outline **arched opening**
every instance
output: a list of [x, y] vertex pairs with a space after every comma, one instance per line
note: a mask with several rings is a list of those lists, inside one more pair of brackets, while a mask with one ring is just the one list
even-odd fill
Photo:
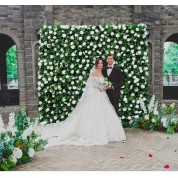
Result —
[[173, 100], [178, 99], [178, 33], [176, 33], [167, 38], [167, 39], [164, 44], [164, 56], [163, 73], [163, 99]]
[[6, 106], [19, 105], [19, 97], [18, 78], [17, 57], [16, 45], [15, 43], [10, 36], [4, 34], [0, 34], [0, 106]]

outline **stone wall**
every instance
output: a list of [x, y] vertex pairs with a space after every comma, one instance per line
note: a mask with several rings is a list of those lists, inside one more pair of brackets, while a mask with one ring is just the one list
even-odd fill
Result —
[[[163, 71], [163, 61], [164, 47], [164, 43], [168, 37], [172, 35], [173, 34], [178, 33], [178, 6], [176, 5], [172, 5], [168, 6], [162, 6], [161, 9], [161, 19], [160, 17], [161, 25], [161, 51], [160, 58], [161, 60], [160, 65], [160, 69], [161, 74], [164, 74], [161, 71]], [[178, 114], [178, 100], [164, 100], [164, 102], [169, 103], [167, 104], [174, 102], [176, 103], [177, 112]], [[160, 82], [161, 88], [162, 90], [163, 88], [163, 75], [161, 75]], [[163, 93], [163, 92], [161, 89], [161, 93]]]
[[[156, 98], [161, 102], [163, 102], [163, 45], [165, 40], [173, 33], [178, 33], [178, 6], [132, 6], [128, 5], [122, 6], [97, 6], [93, 5], [87, 6], [61, 6], [57, 5], [51, 6], [30, 5], [20, 6], [16, 5], [14, 6], [0, 6], [0, 32], [9, 35], [16, 42], [18, 49], [17, 53], [18, 59], [19, 78], [20, 100], [20, 106], [6, 107], [4, 108], [0, 107], [0, 113], [8, 113], [16, 108], [20, 108], [22, 106], [26, 106], [28, 110], [28, 114], [33, 117], [38, 115], [38, 100], [36, 87], [37, 79], [36, 73], [37, 71], [36, 67], [38, 55], [37, 33], [36, 29], [43, 25], [47, 25], [74, 24], [79, 25], [100, 24], [137, 23], [147, 23], [151, 29], [151, 34], [149, 38], [149, 48], [151, 52], [149, 56], [151, 66], [150, 71], [150, 95], [155, 94]], [[178, 109], [178, 101], [164, 101], [165, 103], [175, 102]]]
[[38, 99], [36, 85], [36, 62], [38, 59], [36, 54], [35, 49], [38, 49], [36, 45], [37, 45], [37, 33], [36, 29], [40, 28], [43, 25], [53, 25], [53, 19], [52, 21], [53, 14], [51, 9], [46, 8], [46, 6], [39, 6], [34, 5], [34, 6], [29, 5], [27, 6], [23, 6], [23, 13], [24, 17], [23, 21], [24, 25], [24, 40], [25, 56], [24, 60], [27, 62], [25, 62], [26, 72], [26, 83], [27, 91], [26, 89], [27, 95], [27, 101], [26, 106], [27, 104], [28, 114], [32, 117], [34, 117], [38, 115]]
[[[0, 34], [5, 34], [11, 37], [15, 43], [17, 47], [17, 53], [18, 67], [19, 79], [18, 77], [19, 83], [20, 97], [19, 102], [20, 100], [20, 106], [26, 106], [26, 75], [24, 65], [25, 67], [24, 54], [24, 35], [23, 31], [24, 27], [23, 18], [23, 6], [16, 5], [14, 6], [0, 6]], [[4, 107], [0, 107], [0, 114], [2, 114], [3, 118], [7, 118], [8, 113], [15, 109], [19, 109], [21, 107], [17, 106], [10, 106], [3, 108]]]
[[54, 17], [53, 17], [55, 26], [56, 25], [63, 24], [76, 24], [80, 25], [85, 24], [83, 25], [96, 24], [106, 24], [125, 23], [130, 23], [132, 22], [133, 10], [133, 6], [97, 6], [91, 5], [89, 6], [55, 6], [53, 7]]

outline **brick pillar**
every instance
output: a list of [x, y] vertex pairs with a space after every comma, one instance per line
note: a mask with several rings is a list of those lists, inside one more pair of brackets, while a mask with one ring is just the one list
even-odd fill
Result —
[[150, 34], [149, 40], [154, 46], [153, 45], [154, 49], [153, 48], [154, 53], [152, 55], [152, 61], [151, 61], [153, 69], [151, 70], [150, 71], [150, 76], [154, 76], [151, 78], [155, 80], [152, 82], [153, 86], [151, 87], [153, 91], [151, 92], [154, 92], [149, 94], [151, 98], [151, 94], [153, 94], [157, 97], [155, 98], [161, 101], [162, 97], [161, 88], [161, 79], [160, 81], [161, 73], [161, 63], [160, 55], [161, 51], [160, 47], [161, 39], [160, 33], [161, 35], [161, 26], [160, 22], [161, 10], [161, 6], [136, 6], [134, 7], [133, 22], [136, 23], [145, 23], [150, 26], [151, 29]]
[[36, 73], [36, 68], [34, 63], [36, 63], [37, 58], [38, 57], [33, 55], [37, 53], [36, 51], [34, 54], [34, 50], [37, 49], [34, 43], [37, 44], [38, 41], [36, 33], [36, 29], [37, 29], [44, 25], [53, 25], [53, 10], [52, 6], [29, 5], [25, 6], [24, 6], [23, 10], [24, 16], [24, 38], [25, 54], [26, 76], [27, 96], [27, 111], [29, 116], [34, 117], [38, 116], [38, 98], [37, 94], [36, 85], [34, 85], [36, 82], [36, 78], [34, 78], [34, 73]]

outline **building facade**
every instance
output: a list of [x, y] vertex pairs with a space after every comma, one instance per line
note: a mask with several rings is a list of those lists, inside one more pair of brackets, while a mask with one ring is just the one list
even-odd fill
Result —
[[[164, 43], [169, 40], [178, 43], [178, 38], [176, 38], [178, 33], [178, 6], [164, 6], [160, 5], [144, 6], [132, 6], [128, 5], [120, 6], [97, 6], [93, 5], [85, 6], [64, 6], [56, 5], [52, 6], [28, 5], [3, 6], [0, 6], [0, 39], [4, 39], [0, 42], [0, 52], [3, 49], [7, 51], [4, 46], [4, 40], [10, 45], [15, 44], [17, 49], [18, 82], [18, 89], [15, 94], [7, 94], [7, 80], [1, 79], [1, 99], [0, 112], [4, 120], [10, 112], [23, 106], [27, 108], [29, 116], [34, 117], [38, 115], [37, 77], [37, 69], [38, 47], [37, 30], [43, 25], [60, 25], [71, 24], [80, 25], [115, 24], [122, 23], [120, 24], [135, 23], [146, 23], [149, 27], [150, 31], [149, 42], [149, 53], [150, 71], [149, 69], [150, 95], [154, 94], [161, 104], [163, 102], [168, 104], [174, 102], [175, 102], [178, 110], [178, 100], [174, 90], [174, 96], [170, 99], [166, 99], [163, 97], [164, 93], [163, 80], [163, 63]], [[8, 105], [8, 101], [20, 104]], [[3, 70], [1, 70], [0, 75], [3, 79]], [[1, 56], [1, 65], [4, 58], [5, 57]], [[3, 87], [3, 80], [4, 82], [4, 90]], [[7, 44], [6, 48], [8, 48]], [[178, 89], [177, 94], [178, 96]]]

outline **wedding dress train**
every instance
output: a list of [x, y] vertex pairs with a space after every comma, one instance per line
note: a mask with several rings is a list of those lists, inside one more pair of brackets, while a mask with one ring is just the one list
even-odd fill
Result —
[[85, 90], [80, 99], [78, 103], [74, 109], [70, 114], [66, 120], [56, 123], [51, 123], [44, 126], [46, 127], [39, 127], [38, 131], [44, 139], [48, 138], [48, 143], [45, 148], [53, 146], [62, 145], [79, 145], [83, 146], [100, 145], [108, 144], [110, 142], [121, 141], [126, 139], [125, 131], [122, 126], [121, 120], [116, 113], [114, 108], [110, 102], [108, 97], [105, 91], [101, 89], [101, 84], [105, 78], [99, 77], [89, 75], [90, 76], [87, 82]]

